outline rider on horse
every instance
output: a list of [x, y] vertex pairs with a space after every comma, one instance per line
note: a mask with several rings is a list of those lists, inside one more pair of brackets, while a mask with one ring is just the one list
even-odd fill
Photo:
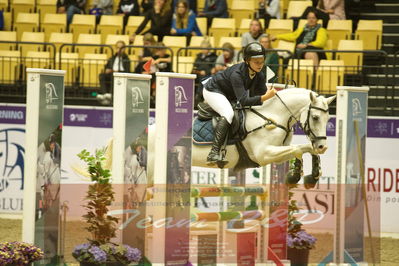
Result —
[[215, 128], [215, 134], [212, 148], [207, 158], [208, 165], [212, 165], [222, 160], [220, 153], [221, 147], [224, 142], [234, 116], [234, 112], [231, 103], [237, 103], [243, 106], [249, 106], [262, 105], [263, 102], [273, 97], [276, 93], [275, 88], [267, 91], [266, 84], [265, 74], [261, 71], [264, 65], [266, 55], [264, 47], [260, 43], [254, 42], [249, 44], [243, 50], [244, 62], [232, 66], [223, 71], [217, 73], [207, 80], [203, 81], [204, 86], [203, 93], [204, 100], [211, 106], [213, 110], [221, 116]]

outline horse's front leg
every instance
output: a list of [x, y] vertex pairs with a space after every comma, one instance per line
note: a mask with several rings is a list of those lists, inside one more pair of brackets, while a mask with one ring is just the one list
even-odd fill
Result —
[[300, 145], [280, 146], [275, 146], [269, 145], [263, 148], [258, 154], [260, 155], [259, 160], [261, 163], [261, 165], [266, 165], [272, 163], [278, 163], [286, 161], [291, 159], [295, 157], [296, 158], [301, 159], [303, 154], [309, 152], [313, 152], [313, 148], [311, 144], [298, 144]]

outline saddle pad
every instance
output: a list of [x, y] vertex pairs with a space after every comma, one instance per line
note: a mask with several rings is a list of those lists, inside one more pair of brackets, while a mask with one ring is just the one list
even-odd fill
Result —
[[193, 126], [193, 144], [196, 145], [211, 145], [213, 141], [214, 137], [214, 131], [212, 123], [212, 120], [202, 121], [196, 118], [194, 121]]

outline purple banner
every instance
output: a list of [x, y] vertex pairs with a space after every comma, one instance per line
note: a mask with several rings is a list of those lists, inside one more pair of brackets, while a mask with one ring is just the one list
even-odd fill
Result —
[[170, 78], [169, 83], [169, 123], [168, 127], [169, 133], [168, 146], [168, 150], [176, 144], [182, 137], [186, 135], [189, 130], [191, 131], [192, 126], [193, 106], [193, 84], [194, 80], [190, 79]]
[[69, 126], [97, 127], [100, 128], [112, 128], [112, 110], [96, 109], [91, 109], [65, 108], [64, 113], [64, 125]]
[[25, 106], [0, 106], [0, 123], [5, 124], [25, 124], [26, 116], [25, 111], [26, 113]]
[[382, 138], [399, 138], [399, 120], [395, 119], [382, 119], [370, 118], [368, 119], [367, 128], [367, 137]]

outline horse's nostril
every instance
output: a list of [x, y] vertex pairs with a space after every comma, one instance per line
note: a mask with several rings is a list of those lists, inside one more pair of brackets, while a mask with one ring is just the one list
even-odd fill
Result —
[[323, 145], [319, 145], [318, 147], [319, 149], [323, 149], [325, 147]]

